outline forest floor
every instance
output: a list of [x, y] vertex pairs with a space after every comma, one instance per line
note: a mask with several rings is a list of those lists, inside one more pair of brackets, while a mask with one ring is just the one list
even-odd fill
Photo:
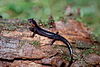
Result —
[[[69, 54], [69, 52], [67, 48], [66, 49], [66, 45], [61, 42], [57, 41], [51, 46], [50, 43], [53, 40], [36, 34], [34, 38], [30, 37], [32, 36], [32, 32], [28, 30], [30, 26], [27, 21], [18, 20], [14, 19], [15, 20], [4, 20], [0, 21], [0, 65], [1, 65], [0, 67], [67, 67], [68, 64], [70, 59]], [[100, 67], [100, 42], [99, 42], [94, 39], [93, 38], [92, 34], [91, 29], [90, 29], [84, 24], [75, 20], [69, 20], [65, 23], [64, 23], [61, 21], [59, 21], [55, 22], [56, 27], [54, 28], [45, 28], [41, 26], [43, 28], [46, 30], [56, 33], [57, 32], [59, 32], [59, 35], [63, 36], [65, 38], [70, 42], [72, 43], [72, 45], [74, 53], [74, 61], [72, 65], [72, 67]]]

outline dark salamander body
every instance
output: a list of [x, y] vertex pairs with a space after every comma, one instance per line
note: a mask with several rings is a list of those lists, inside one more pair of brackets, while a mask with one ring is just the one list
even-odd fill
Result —
[[71, 59], [70, 63], [69, 63], [68, 67], [70, 67], [73, 62], [73, 53], [72, 48], [68, 40], [67, 40], [63, 37], [55, 33], [50, 32], [43, 29], [38, 26], [35, 20], [31, 19], [28, 19], [29, 22], [32, 23], [32, 27], [28, 29], [31, 29], [29, 30], [33, 32], [33, 38], [35, 34], [39, 34], [39, 35], [47, 37], [51, 39], [53, 39], [52, 45], [56, 40], [61, 41], [66, 44], [69, 50], [70, 55]]

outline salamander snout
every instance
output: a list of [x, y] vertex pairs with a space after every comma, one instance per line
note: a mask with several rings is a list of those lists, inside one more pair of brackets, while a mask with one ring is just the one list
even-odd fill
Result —
[[35, 20], [32, 18], [31, 18], [27, 20], [29, 21], [29, 22], [36, 25], [37, 24]]
[[31, 23], [32, 23], [33, 19], [33, 18], [27, 20]]
[[31, 23], [32, 28], [33, 27], [38, 25], [37, 24], [36, 21], [32, 18], [28, 19], [29, 23]]

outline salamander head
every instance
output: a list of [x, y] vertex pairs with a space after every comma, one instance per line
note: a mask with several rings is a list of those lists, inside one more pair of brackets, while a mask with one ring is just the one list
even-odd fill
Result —
[[32, 26], [38, 26], [36, 22], [33, 18], [27, 20], [31, 23]]

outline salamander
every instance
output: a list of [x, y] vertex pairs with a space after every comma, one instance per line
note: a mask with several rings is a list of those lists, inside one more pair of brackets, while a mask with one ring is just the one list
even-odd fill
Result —
[[69, 41], [65, 39], [65, 38], [58, 34], [58, 32], [56, 33], [50, 32], [46, 30], [45, 30], [40, 27], [39, 26], [36, 21], [32, 18], [27, 20], [31, 23], [32, 27], [29, 28], [31, 32], [32, 30], [33, 34], [32, 36], [33, 38], [35, 34], [36, 34], [47, 37], [54, 40], [52, 41], [51, 45], [56, 41], [61, 41], [67, 45], [69, 52], [71, 60], [70, 61], [68, 65], [68, 67], [70, 67], [72, 65], [73, 61], [73, 52], [72, 47]]

